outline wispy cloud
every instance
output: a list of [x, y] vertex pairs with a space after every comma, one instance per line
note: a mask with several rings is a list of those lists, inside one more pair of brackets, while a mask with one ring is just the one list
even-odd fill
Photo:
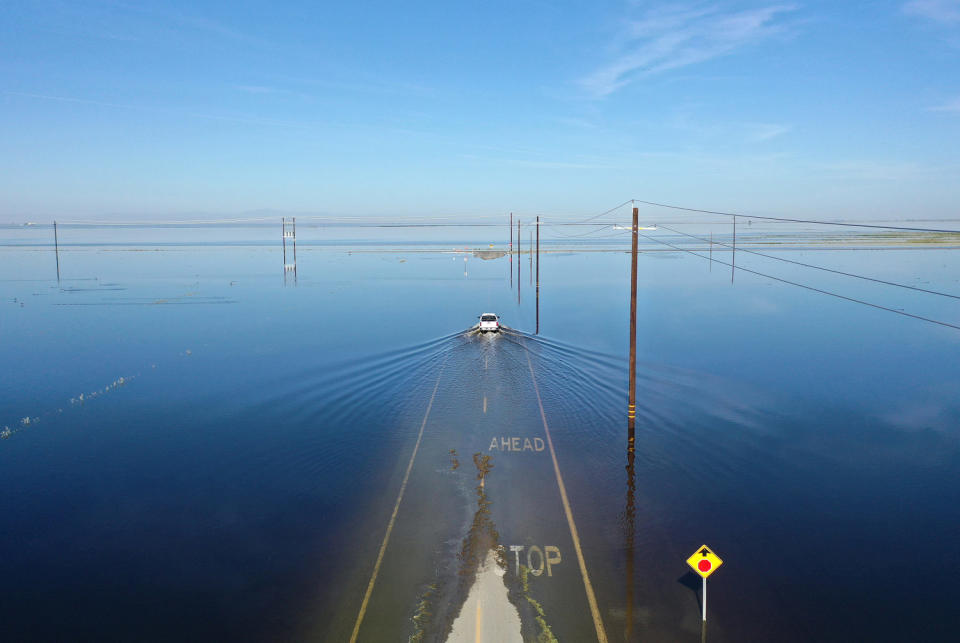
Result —
[[785, 135], [794, 129], [793, 124], [762, 121], [730, 121], [718, 120], [699, 110], [677, 109], [666, 121], [667, 125], [681, 132], [693, 135], [700, 141], [711, 140], [721, 140], [729, 144], [748, 143], [763, 143]]
[[256, 94], [268, 94], [287, 93], [287, 90], [280, 89], [275, 87], [256, 85], [235, 85], [234, 89], [245, 93]]
[[797, 8], [789, 3], [739, 11], [725, 11], [714, 5], [676, 5], [649, 11], [641, 19], [627, 21], [620, 36], [619, 52], [614, 60], [604, 65], [580, 81], [581, 85], [591, 94], [597, 97], [606, 96], [643, 77], [699, 63], [732, 53], [737, 50], [759, 42], [783, 31], [785, 26], [779, 18]]
[[944, 165], [932, 165], [909, 161], [891, 161], [871, 159], [851, 159], [817, 164], [812, 167], [838, 179], [851, 180], [893, 182], [911, 180], [916, 181], [941, 178], [945, 176], [955, 176], [959, 168], [956, 164]]
[[960, 113], [960, 95], [952, 100], [947, 102], [947, 103], [929, 108], [929, 111], [943, 112], [947, 112]]
[[790, 125], [771, 123], [752, 123], [747, 125], [747, 140], [751, 142], [763, 142], [768, 141], [790, 132], [794, 128]]
[[554, 161], [538, 159], [522, 158], [495, 157], [465, 153], [459, 156], [469, 160], [498, 165], [507, 165], [540, 169], [555, 169], [559, 170], [574, 169], [586, 170], [597, 169], [610, 169], [617, 166], [598, 159], [591, 159], [567, 161]]
[[960, 0], [912, 0], [903, 5], [903, 11], [908, 14], [932, 20], [942, 24], [951, 25], [960, 24]]

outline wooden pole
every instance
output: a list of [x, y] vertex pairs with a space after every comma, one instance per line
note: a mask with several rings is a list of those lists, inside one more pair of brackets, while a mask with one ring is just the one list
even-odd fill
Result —
[[284, 272], [286, 272], [286, 231], [285, 216], [282, 220], [282, 232], [283, 254], [283, 264]]
[[535, 334], [539, 334], [539, 300], [540, 290], [539, 267], [540, 252], [539, 247], [540, 217], [537, 215], [536, 224], [536, 252], [537, 256], [536, 261], [536, 330]]
[[518, 305], [521, 305], [521, 265], [522, 265], [520, 253], [521, 249], [521, 223], [518, 217], [517, 224], [517, 243], [518, 247], [517, 277], [517, 283]]
[[630, 328], [629, 349], [629, 370], [627, 464], [627, 501], [625, 514], [626, 524], [626, 574], [626, 617], [624, 640], [632, 640], [634, 589], [635, 494], [635, 426], [636, 404], [636, 327], [638, 248], [638, 208], [634, 207], [633, 212], [631, 239], [631, 292], [629, 324]]
[[636, 329], [638, 246], [638, 208], [634, 206], [633, 211], [631, 242], [631, 292], [629, 326], [629, 381], [628, 404], [628, 439], [632, 444], [635, 426], [636, 402]]

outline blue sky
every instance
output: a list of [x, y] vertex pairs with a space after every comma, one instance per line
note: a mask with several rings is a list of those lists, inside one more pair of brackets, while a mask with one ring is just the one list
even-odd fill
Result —
[[6, 6], [0, 26], [0, 221], [234, 215], [263, 209], [330, 215], [498, 215], [511, 211], [563, 217], [596, 213], [630, 198], [747, 212], [819, 217], [904, 219], [960, 217], [960, 0], [804, 2], [653, 2], [593, 1], [273, 3], [131, 2], [18, 2]]

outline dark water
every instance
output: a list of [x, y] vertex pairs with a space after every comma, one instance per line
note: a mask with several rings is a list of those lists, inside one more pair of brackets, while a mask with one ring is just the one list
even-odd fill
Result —
[[[349, 640], [373, 571], [377, 570], [358, 640], [444, 640], [470, 585], [474, 543], [506, 547], [507, 580], [530, 640], [540, 632], [526, 595], [540, 603], [544, 620], [558, 640], [596, 640], [596, 629], [557, 479], [562, 478], [604, 630], [609, 640], [700, 640], [699, 578], [694, 583], [683, 560], [706, 542], [726, 561], [709, 582], [710, 641], [951, 640], [958, 625], [955, 544], [960, 536], [960, 332], [743, 274], [731, 285], [729, 269], [681, 253], [650, 252], [640, 255], [637, 453], [628, 470], [626, 404], [629, 255], [554, 251], [541, 257], [540, 335], [528, 257], [517, 260], [399, 249], [360, 253], [343, 246], [300, 247], [296, 285], [280, 272], [279, 248], [216, 244], [194, 247], [73, 246], [62, 252], [60, 288], [47, 247], [5, 247], [0, 254], [0, 423], [12, 432], [0, 445], [0, 615], [7, 640]], [[789, 257], [960, 294], [957, 250], [806, 250]], [[960, 302], [737, 256], [752, 268], [957, 324]], [[561, 559], [521, 589], [515, 563], [540, 565], [530, 548], [552, 548]], [[485, 311], [500, 312], [510, 332], [480, 337], [467, 330]], [[378, 554], [404, 479], [405, 489], [380, 566]], [[493, 439], [521, 438], [519, 451], [490, 448]], [[490, 456], [482, 490], [473, 455]], [[555, 451], [556, 468], [546, 445], [545, 418]]]

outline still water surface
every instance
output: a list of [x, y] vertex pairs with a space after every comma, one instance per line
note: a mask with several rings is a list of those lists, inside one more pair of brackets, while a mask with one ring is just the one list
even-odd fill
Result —
[[[636, 460], [627, 468], [626, 405], [629, 255], [621, 252], [574, 252], [544, 242], [538, 319], [528, 256], [517, 258], [437, 251], [481, 245], [472, 238], [418, 244], [405, 239], [346, 245], [300, 245], [296, 283], [283, 276], [277, 244], [66, 245], [58, 287], [49, 247], [12, 244], [0, 249], [0, 421], [12, 431], [0, 444], [0, 531], [2, 538], [0, 617], [9, 640], [349, 640], [376, 569], [358, 640], [445, 640], [472, 581], [479, 549], [502, 544], [508, 589], [529, 641], [544, 633], [537, 615], [560, 641], [597, 639], [576, 549], [579, 544], [608, 640], [697, 641], [700, 636], [699, 579], [689, 574], [684, 559], [705, 542], [726, 561], [709, 582], [709, 641], [949, 640], [957, 629], [956, 544], [960, 538], [960, 333], [745, 274], [731, 284], [729, 268], [645, 243], [640, 259]], [[791, 258], [960, 294], [957, 250], [806, 250]], [[752, 268], [957, 324], [960, 302], [886, 288], [737, 255]], [[477, 336], [468, 330], [485, 311], [499, 312], [510, 330], [499, 336]], [[402, 485], [405, 490], [379, 567], [376, 561]], [[580, 543], [574, 542], [557, 480], [562, 477]], [[556, 467], [545, 439], [550, 430]]]

